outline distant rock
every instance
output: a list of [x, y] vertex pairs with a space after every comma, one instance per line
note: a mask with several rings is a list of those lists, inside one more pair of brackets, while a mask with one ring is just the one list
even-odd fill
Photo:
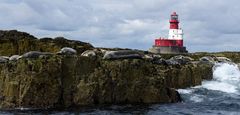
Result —
[[0, 45], [0, 54], [3, 55], [9, 56], [14, 55], [22, 55], [22, 54], [30, 51], [34, 51], [49, 52], [54, 53], [58, 52], [61, 48], [66, 47], [70, 47], [75, 49], [79, 55], [84, 51], [93, 49], [93, 47], [91, 44], [79, 41], [73, 40], [69, 40], [63, 37], [49, 38], [43, 38], [39, 39], [25, 32], [22, 32], [15, 30], [1, 31], [0, 29], [0, 43], [4, 43]]

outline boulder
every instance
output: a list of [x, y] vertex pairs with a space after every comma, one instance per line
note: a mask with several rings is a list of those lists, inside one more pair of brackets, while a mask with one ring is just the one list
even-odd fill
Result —
[[65, 47], [61, 49], [57, 54], [68, 55], [73, 55], [77, 54], [77, 51], [74, 49], [69, 47]]
[[104, 54], [103, 59], [142, 59], [142, 57], [137, 51], [131, 50], [121, 50], [117, 51], [108, 51]]

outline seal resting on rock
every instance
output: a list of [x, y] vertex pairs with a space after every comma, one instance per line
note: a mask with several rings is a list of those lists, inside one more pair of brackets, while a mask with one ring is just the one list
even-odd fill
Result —
[[219, 61], [217, 62], [232, 62], [232, 60], [226, 57], [217, 57], [215, 58]]
[[121, 50], [117, 51], [108, 51], [104, 54], [103, 59], [142, 59], [142, 57], [138, 52], [131, 50]]
[[213, 63], [211, 64], [215, 63], [215, 59], [213, 57], [209, 56], [203, 56], [205, 57], [201, 57], [199, 60], [200, 62], [205, 63]]
[[45, 56], [52, 55], [52, 53], [46, 52], [33, 51], [29, 51], [31, 52], [28, 52], [24, 54], [20, 57], [18, 58], [38, 58], [42, 56]]
[[167, 64], [170, 65], [176, 65], [181, 64], [179, 65], [183, 64], [186, 64], [194, 60], [194, 59], [191, 58], [191, 57], [179, 55], [177, 56], [175, 56], [167, 60], [166, 61]]
[[96, 55], [95, 51], [91, 50], [88, 50], [84, 51], [81, 55], [81, 56], [90, 57], [95, 57]]
[[0, 63], [4, 63], [8, 62], [9, 58], [10, 57], [4, 56], [0, 56]]
[[69, 47], [65, 47], [61, 49], [57, 54], [69, 55], [73, 55], [77, 54], [77, 51], [74, 49]]
[[18, 55], [13, 55], [8, 59], [11, 61], [16, 61], [21, 57]]

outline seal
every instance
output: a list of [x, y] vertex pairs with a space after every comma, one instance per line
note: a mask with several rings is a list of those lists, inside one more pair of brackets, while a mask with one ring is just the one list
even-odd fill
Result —
[[206, 56], [202, 57], [198, 60], [202, 63], [213, 63], [211, 64], [215, 63], [216, 58], [214, 57], [209, 56]]
[[232, 62], [232, 60], [226, 57], [216, 57], [217, 61], [220, 62], [227, 62], [225, 63], [229, 62]]
[[16, 61], [20, 58], [22, 57], [18, 55], [12, 55], [9, 59], [9, 61]]
[[4, 63], [8, 62], [9, 58], [10, 57], [4, 56], [0, 56], [0, 63]]
[[69, 55], [73, 55], [77, 54], [77, 51], [75, 49], [68, 47], [64, 47], [58, 52], [56, 53], [58, 54]]
[[142, 57], [137, 51], [129, 50], [120, 50], [118, 51], [106, 51], [106, 52], [103, 57], [103, 59], [142, 59]]
[[186, 56], [178, 55], [176, 56], [175, 56], [167, 60], [166, 61], [167, 64], [170, 65], [183, 65], [189, 63], [195, 59], [191, 59], [193, 58]]
[[48, 56], [53, 54], [49, 52], [43, 52], [35, 51], [31, 51], [29, 52], [28, 52], [24, 54], [20, 57], [18, 58], [28, 58], [26, 59], [31, 58], [39, 58], [41, 56]]
[[81, 55], [81, 56], [90, 57], [95, 57], [96, 55], [95, 51], [91, 50], [88, 50], [84, 51]]

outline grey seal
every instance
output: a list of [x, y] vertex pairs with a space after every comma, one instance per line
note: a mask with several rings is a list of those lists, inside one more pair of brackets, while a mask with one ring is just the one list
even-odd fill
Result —
[[57, 54], [69, 55], [73, 55], [77, 54], [77, 51], [75, 49], [68, 47], [63, 47]]
[[202, 57], [198, 60], [202, 63], [212, 63], [212, 64], [216, 62], [215, 59], [215, 57], [207, 56], [203, 56], [205, 57]]
[[4, 63], [8, 62], [9, 58], [10, 57], [4, 56], [0, 56], [0, 63]]
[[170, 65], [180, 65], [189, 63], [195, 59], [192, 59], [191, 57], [179, 55], [177, 56], [175, 56], [167, 60], [166, 61], [167, 64]]
[[53, 54], [49, 52], [43, 52], [35, 51], [31, 51], [29, 52], [28, 52], [22, 55], [20, 58], [38, 58], [42, 56], [48, 56]]
[[121, 50], [117, 51], [108, 51], [104, 54], [103, 59], [142, 59], [142, 57], [137, 51], [129, 50]]
[[90, 57], [95, 57], [96, 55], [95, 51], [91, 50], [88, 50], [84, 51], [81, 55], [81, 56]]
[[20, 58], [22, 57], [18, 55], [12, 55], [9, 59], [9, 61], [16, 61]]

